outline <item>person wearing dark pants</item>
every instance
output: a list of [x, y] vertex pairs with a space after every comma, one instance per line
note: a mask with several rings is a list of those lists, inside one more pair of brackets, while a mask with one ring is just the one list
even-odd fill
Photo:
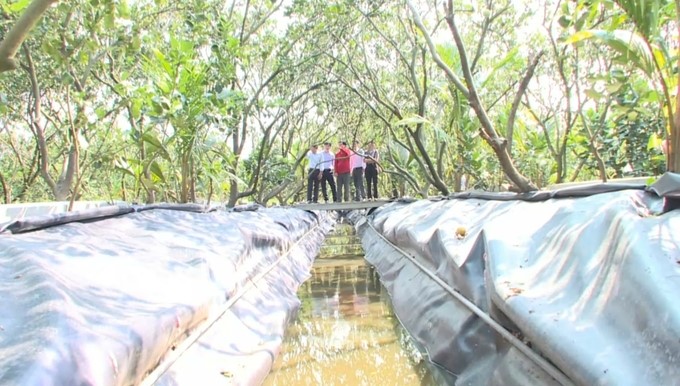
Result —
[[318, 146], [316, 145], [312, 145], [307, 155], [308, 162], [307, 189], [307, 203], [317, 203], [318, 199], [319, 183], [322, 176], [320, 168], [322, 164], [322, 156], [317, 152]]
[[350, 162], [351, 152], [347, 147], [347, 143], [343, 141], [340, 144], [340, 149], [335, 155], [334, 170], [337, 177], [337, 191], [339, 202], [350, 202], [350, 178], [351, 173]]
[[351, 166], [353, 183], [355, 188], [354, 200], [359, 201], [364, 200], [366, 196], [363, 183], [364, 175], [364, 167], [365, 167], [363, 150], [359, 148], [359, 144], [358, 141], [355, 141], [353, 146], [352, 153], [350, 160]]
[[327, 188], [327, 184], [330, 186], [333, 202], [338, 202], [337, 195], [335, 180], [333, 173], [333, 169], [325, 169], [322, 171], [321, 188], [324, 200], [326, 203], [329, 201], [328, 197]]
[[309, 168], [308, 171], [307, 199], [308, 203], [318, 203], [318, 198], [320, 179], [321, 173], [320, 169], [313, 169]]
[[329, 186], [330, 185], [333, 202], [338, 202], [337, 195], [336, 186], [334, 176], [334, 164], [335, 158], [334, 154], [330, 152], [331, 144], [327, 141], [324, 145], [324, 150], [321, 154], [323, 163], [321, 168], [322, 170], [321, 187], [325, 203], [328, 203], [327, 182]]
[[364, 172], [363, 167], [357, 167], [352, 170], [352, 175], [353, 183], [355, 188], [354, 197], [354, 201], [362, 201], [365, 197], [365, 193], [363, 181], [364, 178], [363, 173]]
[[365, 153], [366, 158], [365, 159], [366, 164], [365, 173], [367, 193], [368, 199], [371, 200], [378, 199], [378, 193], [377, 189], [378, 179], [378, 170], [379, 154], [377, 150], [373, 141], [368, 144], [367, 150]]

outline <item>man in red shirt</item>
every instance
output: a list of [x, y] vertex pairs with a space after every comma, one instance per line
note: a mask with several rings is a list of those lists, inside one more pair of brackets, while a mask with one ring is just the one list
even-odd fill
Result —
[[340, 202], [350, 202], [350, 180], [351, 176], [350, 163], [350, 158], [351, 152], [347, 147], [347, 143], [343, 141], [340, 144], [340, 149], [335, 155], [334, 168], [337, 179], [337, 195]]

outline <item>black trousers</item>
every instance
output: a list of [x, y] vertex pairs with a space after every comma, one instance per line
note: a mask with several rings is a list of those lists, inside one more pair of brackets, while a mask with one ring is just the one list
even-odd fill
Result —
[[308, 174], [307, 197], [307, 201], [316, 203], [318, 202], [319, 182], [319, 177], [320, 169], [308, 169]]
[[337, 197], [337, 193], [335, 181], [332, 169], [324, 169], [322, 173], [321, 186], [324, 200], [328, 202], [327, 185], [327, 181], [330, 186], [333, 202], [338, 202]]
[[372, 198], [377, 199], [378, 197], [377, 185], [378, 183], [378, 172], [376, 164], [366, 164], [365, 174], [367, 195], [370, 200]]
[[363, 178], [363, 167], [353, 168], [352, 175], [355, 189], [354, 200], [356, 201], [360, 201], [366, 197], [364, 189]]

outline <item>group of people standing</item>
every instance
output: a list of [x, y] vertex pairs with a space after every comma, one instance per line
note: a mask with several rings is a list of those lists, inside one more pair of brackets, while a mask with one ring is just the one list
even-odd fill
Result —
[[[339, 149], [336, 153], [332, 153], [330, 141], [323, 144], [324, 149], [320, 152], [317, 145], [312, 145], [307, 155], [308, 162], [307, 189], [307, 202], [312, 203], [318, 203], [319, 186], [321, 189], [325, 203], [329, 201], [327, 187], [330, 187], [333, 202], [350, 202], [350, 180], [354, 187], [353, 201], [373, 200], [378, 198], [377, 184], [378, 180], [379, 154], [373, 141], [368, 142], [366, 150], [361, 149], [358, 141], [354, 141], [352, 149], [348, 147], [345, 141], [339, 143]], [[366, 179], [366, 190], [363, 184]], [[337, 176], [337, 186], [335, 178]]]

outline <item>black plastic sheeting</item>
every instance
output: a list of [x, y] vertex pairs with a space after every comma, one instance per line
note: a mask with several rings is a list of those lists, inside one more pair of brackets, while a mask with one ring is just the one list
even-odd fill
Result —
[[[160, 384], [184, 385], [245, 384], [262, 382], [278, 350], [287, 321], [300, 305], [295, 293], [300, 283], [308, 277], [312, 261], [333, 221], [329, 215], [292, 209], [240, 208], [232, 212], [191, 205], [180, 205], [148, 207], [115, 207], [23, 220], [10, 224], [0, 236], [0, 337], [0, 385], [124, 385], [145, 383], [151, 377]], [[202, 335], [195, 335], [204, 329], [207, 320], [216, 322]], [[181, 345], [196, 336], [196, 344], [185, 347]]]
[[[527, 196], [507, 194], [468, 195], [465, 199], [450, 198], [437, 201], [395, 202], [372, 212], [366, 219], [356, 212], [350, 217], [355, 221], [368, 261], [375, 266], [392, 298], [396, 315], [418, 343], [427, 350], [431, 361], [448, 373], [450, 385], [550, 385], [559, 383], [585, 385], [673, 385], [680, 379], [680, 303], [676, 300], [680, 289], [680, 211], [662, 213], [663, 199], [641, 187], [596, 185], [540, 194], [544, 201], [526, 200]], [[444, 288], [462, 296], [516, 339], [513, 343]], [[540, 354], [544, 367], [522, 351], [522, 347], [533, 355]], [[550, 369], [563, 377], [556, 381]]]

